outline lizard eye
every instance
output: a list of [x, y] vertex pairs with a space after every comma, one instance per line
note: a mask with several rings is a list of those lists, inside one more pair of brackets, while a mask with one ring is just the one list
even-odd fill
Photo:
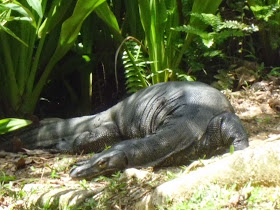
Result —
[[107, 167], [108, 163], [106, 160], [103, 159], [99, 161], [98, 164], [99, 168], [103, 169]]

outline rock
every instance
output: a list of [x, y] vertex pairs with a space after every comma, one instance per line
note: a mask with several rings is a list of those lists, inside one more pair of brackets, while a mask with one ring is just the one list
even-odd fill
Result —
[[232, 195], [229, 201], [228, 205], [234, 207], [236, 207], [240, 201], [240, 194], [236, 192], [236, 193]]
[[140, 200], [140, 201], [135, 204], [135, 210], [149, 210], [154, 209], [151, 201], [151, 194], [149, 194], [147, 195]]
[[217, 161], [189, 173], [183, 176], [158, 186], [153, 193], [151, 201], [154, 206], [158, 206], [163, 205], [167, 201], [179, 202], [188, 199], [197, 188], [202, 186], [206, 186], [210, 184], [215, 183], [223, 186], [236, 184], [238, 186], [244, 185], [250, 181], [253, 184], [268, 186], [280, 184], [280, 177], [279, 173], [280, 169], [280, 141], [276, 141], [263, 143], [253, 148], [250, 147], [244, 150], [235, 152], [231, 155], [226, 155], [221, 158], [217, 158]]
[[120, 178], [120, 180], [124, 180], [124, 179], [128, 180], [135, 179], [137, 181], [141, 181], [148, 177], [150, 174], [150, 172], [148, 171], [140, 170], [133, 168], [128, 168], [130, 169], [126, 169], [123, 173]]
[[66, 188], [62, 188], [59, 186], [53, 186], [45, 184], [26, 184], [23, 189], [23, 191], [27, 192], [27, 194], [31, 194], [31, 195], [28, 200], [28, 207], [32, 209], [33, 208], [37, 208], [41, 207], [42, 208], [48, 206], [52, 207], [52, 209], [61, 209], [76, 208], [82, 204], [86, 199], [92, 197], [96, 194], [100, 192], [104, 189], [103, 187], [99, 187], [91, 190], [83, 190]]

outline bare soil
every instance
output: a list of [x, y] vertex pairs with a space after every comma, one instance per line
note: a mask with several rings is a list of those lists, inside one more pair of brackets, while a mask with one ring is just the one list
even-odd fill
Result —
[[232, 104], [235, 109], [236, 113], [242, 120], [248, 132], [250, 140], [264, 140], [280, 134], [280, 87], [278, 82], [273, 82], [264, 81], [256, 83], [250, 88], [235, 92], [231, 92], [227, 91], [224, 92], [228, 97]]

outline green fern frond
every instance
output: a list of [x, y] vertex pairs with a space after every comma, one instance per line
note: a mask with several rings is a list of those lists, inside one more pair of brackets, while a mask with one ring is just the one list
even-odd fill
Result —
[[198, 14], [199, 13], [192, 13], [191, 16], [193, 16], [197, 18], [203, 22], [203, 23], [207, 25], [212, 26], [214, 31], [218, 31], [217, 30], [222, 23], [223, 22], [220, 16], [218, 15], [202, 13]]
[[212, 85], [216, 88], [222, 90], [229, 89], [233, 89], [234, 83], [234, 78], [233, 78], [228, 70], [218, 70], [218, 74], [213, 77], [217, 79], [217, 80], [218, 81], [213, 84]]
[[181, 26], [174, 29], [177, 31], [183, 32], [188, 33], [189, 33], [197, 35], [202, 38], [202, 40], [205, 46], [210, 47], [213, 43], [213, 36], [216, 34], [205, 32], [207, 31], [204, 31], [195, 27], [193, 27], [189, 25], [183, 25], [185, 26]]
[[253, 32], [258, 30], [258, 27], [253, 25], [248, 25], [238, 21], [234, 20], [227, 20], [223, 21], [220, 15], [218, 15], [202, 13], [201, 14], [193, 13], [191, 15], [197, 18], [203, 22], [205, 24], [212, 27], [213, 31], [215, 32], [219, 32], [223, 30], [224, 29], [233, 29], [240, 30], [248, 32]]
[[190, 14], [197, 18], [205, 24], [212, 28], [212, 32], [206, 31], [207, 30], [202, 30], [196, 27], [189, 25], [180, 26], [173, 29], [176, 31], [193, 34], [198, 35], [202, 40], [203, 44], [209, 48], [215, 43], [219, 43], [218, 44], [223, 42], [227, 39], [231, 37], [241, 37], [245, 36], [250, 33], [257, 31], [258, 31], [258, 27], [254, 25], [248, 25], [241, 22], [239, 22], [235, 20], [229, 20], [223, 21], [221, 17], [219, 15], [207, 14], [203, 13], [199, 14], [195, 13]]
[[[253, 12], [255, 15], [257, 19], [262, 20], [269, 21], [274, 15], [279, 14], [280, 7], [279, 3], [274, 3], [276, 4], [266, 5], [251, 5], [250, 8]], [[278, 23], [279, 25], [279, 22]]]
[[219, 33], [216, 33], [215, 36], [215, 43], [219, 44], [224, 42], [224, 41], [230, 37], [244, 37], [245, 35], [243, 31], [239, 30], [234, 30], [226, 29], [228, 30], [224, 30]]
[[246, 32], [250, 32], [248, 33], [254, 32], [259, 30], [258, 27], [252, 24], [253, 25], [248, 25], [238, 21], [234, 20], [228, 20], [223, 22], [221, 22], [223, 23], [219, 26], [218, 31], [220, 31], [224, 29], [233, 29], [240, 30]]
[[176, 78], [180, 81], [194, 81], [197, 79], [193, 76], [192, 76], [180, 71], [179, 71], [177, 72], [176, 73]]
[[142, 47], [135, 42], [129, 39], [126, 43], [126, 48], [127, 50], [123, 52], [122, 59], [124, 65], [126, 81], [126, 85], [127, 91], [131, 93], [135, 92], [144, 87], [148, 86], [149, 82], [146, 77], [147, 77], [147, 71], [146, 73], [147, 65], [147, 60], [143, 55], [141, 48]]
[[193, 27], [189, 25], [182, 25], [184, 26], [180, 26], [173, 29], [176, 31], [182, 32], [195, 34], [200, 36], [204, 36], [208, 33], [203, 30], [199, 29], [195, 27]]

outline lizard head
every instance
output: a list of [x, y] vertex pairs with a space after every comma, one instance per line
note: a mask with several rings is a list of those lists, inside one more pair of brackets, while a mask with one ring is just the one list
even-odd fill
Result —
[[209, 139], [211, 144], [213, 144], [213, 148], [217, 147], [216, 151], [212, 149], [209, 156], [211, 156], [219, 154], [223, 154], [229, 152], [233, 149], [234, 151], [246, 149], [249, 145], [249, 143], [247, 133], [239, 118], [233, 113], [229, 112], [225, 112], [215, 117], [211, 120], [207, 129]]
[[242, 150], [248, 147], [249, 143], [247, 133], [239, 118], [234, 114], [230, 113], [226, 113], [222, 116], [224, 117], [221, 123], [221, 135], [223, 140], [223, 144], [225, 145], [229, 145], [234, 147], [234, 151], [241, 150]]
[[76, 178], [81, 179], [81, 178], [88, 179], [102, 175], [109, 175], [120, 170], [121, 170], [125, 169], [128, 163], [127, 157], [126, 156], [124, 152], [119, 150], [112, 150], [108, 149], [110, 150], [104, 151], [93, 156], [91, 159], [77, 163], [77, 167], [71, 170], [70, 175], [72, 178]]

